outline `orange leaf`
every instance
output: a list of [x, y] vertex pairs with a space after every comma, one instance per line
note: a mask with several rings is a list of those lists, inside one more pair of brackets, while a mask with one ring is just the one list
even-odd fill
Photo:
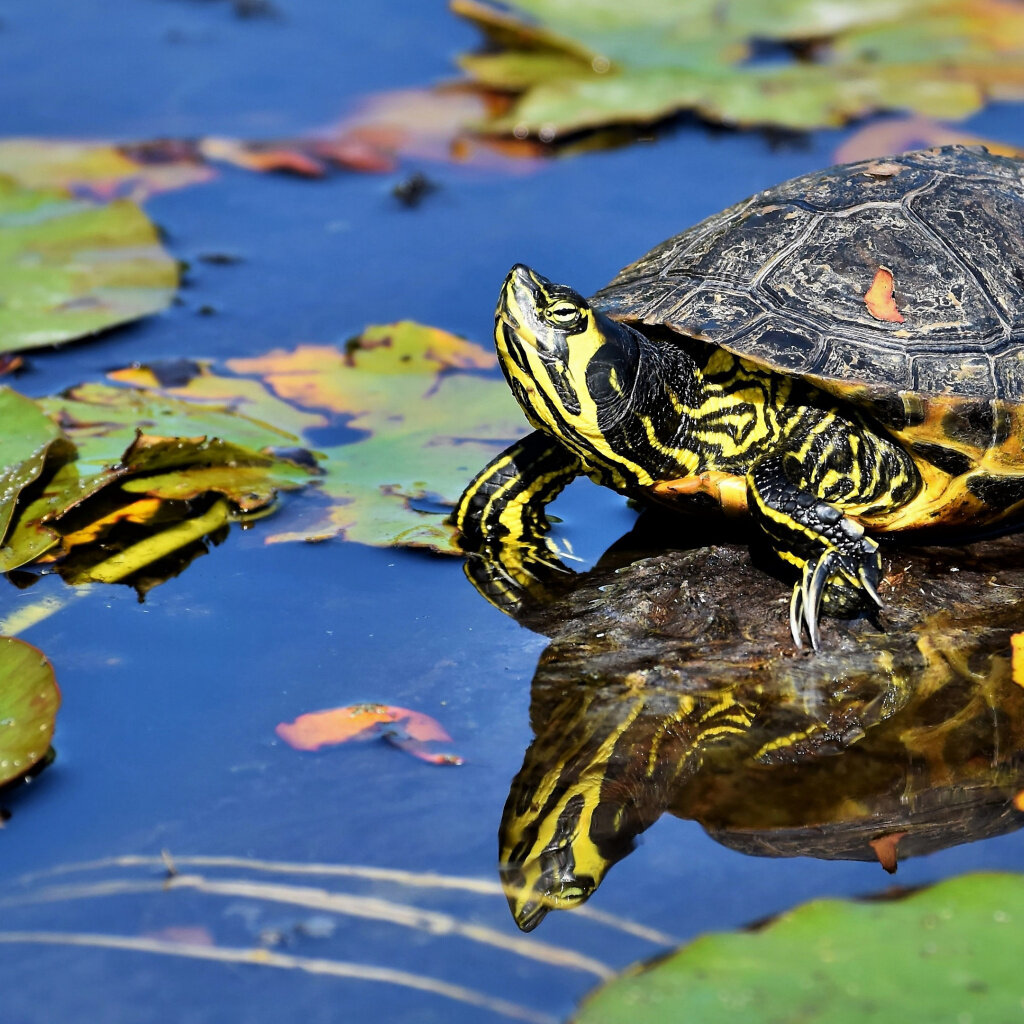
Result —
[[877, 319], [890, 322], [903, 323], [904, 319], [898, 310], [893, 295], [893, 277], [891, 271], [883, 267], [878, 270], [870, 287], [864, 297], [869, 312]]
[[410, 754], [430, 763], [439, 764], [462, 764], [463, 760], [455, 755], [438, 754], [429, 751], [422, 745], [431, 741], [450, 742], [451, 738], [440, 724], [428, 715], [401, 707], [373, 704], [358, 704], [300, 715], [294, 722], [278, 724], [276, 734], [295, 749], [312, 751], [350, 741], [383, 738]]

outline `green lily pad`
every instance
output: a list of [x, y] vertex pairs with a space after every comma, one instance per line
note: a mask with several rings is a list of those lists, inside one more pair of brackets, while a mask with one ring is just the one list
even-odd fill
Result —
[[44, 466], [48, 449], [62, 434], [58, 426], [46, 416], [35, 402], [6, 387], [0, 387], [0, 422], [5, 425], [0, 437], [0, 551], [11, 521], [17, 501], [23, 489], [38, 477]]
[[[18, 507], [0, 555], [0, 572], [31, 563], [66, 540], [69, 529], [80, 534], [83, 523], [67, 519], [87, 501], [117, 485], [112, 502], [139, 495], [183, 503], [206, 494], [220, 494], [231, 501], [239, 513], [251, 513], [270, 505], [278, 491], [303, 488], [317, 471], [306, 452], [302, 461], [277, 454], [275, 450], [296, 447], [297, 436], [221, 406], [187, 402], [157, 393], [106, 384], [84, 384], [57, 397], [40, 399], [35, 404], [52, 428], [59, 423], [70, 446], [67, 455], [34, 490], [30, 500]], [[164, 542], [177, 535], [184, 543], [195, 539], [184, 529], [166, 535]], [[99, 517], [109, 519], [113, 510], [105, 505]], [[155, 559], [146, 548], [147, 564]]]
[[0, 177], [0, 352], [50, 345], [91, 334], [155, 312], [169, 305], [178, 284], [178, 266], [160, 244], [155, 227], [134, 203], [124, 200], [102, 205], [71, 198], [60, 193], [36, 191], [19, 187], [8, 178]]
[[0, 786], [19, 778], [45, 757], [50, 747], [60, 696], [51, 665], [38, 649], [20, 640], [8, 637], [0, 637]]
[[[309, 345], [256, 358], [230, 360], [229, 369], [258, 379], [233, 378], [204, 371], [182, 386], [166, 389], [166, 393], [184, 399], [214, 398], [262, 420], [299, 426], [305, 444], [321, 453], [323, 474], [315, 483], [324, 501], [308, 502], [303, 518], [268, 536], [268, 542], [339, 537], [371, 545], [423, 547], [454, 554], [454, 529], [445, 519], [468, 480], [511, 439], [525, 431], [522, 414], [504, 383], [488, 372], [497, 368], [492, 351], [438, 329], [407, 322], [369, 328], [342, 351], [334, 347]], [[324, 429], [344, 427], [352, 436], [343, 443], [321, 444]], [[130, 372], [117, 377], [141, 383], [146, 377]]]
[[[717, 0], [692, 0], [684, 5], [667, 0], [641, 0], [627, 5], [604, 0], [521, 0], [499, 5], [483, 0], [452, 0], [452, 10], [474, 21], [496, 45], [493, 52], [462, 57], [461, 65], [479, 85], [517, 96], [510, 109], [483, 124], [486, 130], [552, 138], [609, 124], [649, 123], [687, 109], [709, 120], [737, 126], [773, 126], [801, 130], [838, 125], [880, 110], [903, 110], [931, 117], [962, 118], [979, 109], [987, 100], [1024, 98], [1024, 9], [1006, 0], [978, 4], [971, 0], [875, 0], [857, 4], [825, 4], [817, 0], [789, 0], [723, 5]], [[774, 45], [769, 60], [758, 60], [758, 45]]]
[[936, 1020], [1011, 1021], [1022, 1016], [1018, 935], [1024, 919], [1024, 877], [1008, 874], [976, 874], [950, 880], [897, 900], [862, 902], [818, 900], [799, 907], [754, 931], [705, 935], [651, 966], [634, 969], [597, 990], [573, 1019], [578, 1024], [655, 1024], [692, 1020], [701, 1024], [796, 1022], [933, 1024]]

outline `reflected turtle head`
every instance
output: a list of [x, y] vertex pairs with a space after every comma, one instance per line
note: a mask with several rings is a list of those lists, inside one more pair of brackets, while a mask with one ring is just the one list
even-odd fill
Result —
[[[502, 822], [499, 837], [501, 882], [513, 916], [520, 929], [528, 932], [537, 926], [550, 910], [571, 909], [584, 903], [601, 883], [610, 868], [632, 850], [638, 829], [632, 826], [635, 817], [623, 803], [601, 802], [601, 777], [588, 773], [544, 806], [533, 804], [537, 789], [519, 787], [519, 778], [513, 785]], [[525, 798], [517, 805], [516, 797]]]

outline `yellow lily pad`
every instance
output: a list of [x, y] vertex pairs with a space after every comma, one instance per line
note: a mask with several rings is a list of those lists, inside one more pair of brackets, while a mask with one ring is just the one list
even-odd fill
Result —
[[[234, 378], [204, 370], [185, 384], [162, 389], [165, 394], [183, 399], [228, 401], [235, 409], [264, 421], [301, 426], [302, 443], [320, 454], [323, 473], [314, 483], [322, 500], [306, 503], [300, 521], [286, 521], [286, 527], [268, 535], [268, 542], [339, 537], [375, 546], [402, 545], [455, 553], [455, 529], [445, 520], [470, 477], [525, 427], [521, 413], [504, 383], [494, 375], [496, 359], [492, 351], [436, 328], [404, 322], [372, 327], [341, 350], [331, 346], [304, 345], [292, 351], [276, 351], [260, 357], [228, 361], [228, 370], [246, 376]], [[118, 372], [117, 378], [159, 386], [150, 370]], [[330, 435], [345, 434], [340, 443]]]

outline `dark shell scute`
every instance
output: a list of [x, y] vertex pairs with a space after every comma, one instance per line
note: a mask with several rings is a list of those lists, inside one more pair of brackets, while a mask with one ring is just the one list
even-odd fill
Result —
[[[861, 208], [825, 219], [794, 256], [780, 263], [764, 280], [764, 288], [774, 299], [775, 308], [808, 317], [820, 324], [833, 323], [833, 334], [854, 349], [860, 342], [905, 351], [908, 345], [901, 338], [891, 341], [883, 336], [902, 330], [921, 335], [930, 348], [952, 347], [959, 352], [967, 342], [971, 347], [1000, 344], [1004, 333], [999, 314], [973, 276], [953, 260], [945, 244], [923, 233], [911, 217], [899, 205]], [[880, 320], [869, 309], [865, 298], [880, 268], [891, 273], [895, 305], [903, 320]]]
[[974, 278], [995, 305], [1004, 321], [1014, 328], [1024, 327], [1024, 302], [1020, 299], [1024, 291], [1024, 211], [1019, 182], [1016, 188], [1007, 183], [979, 183], [968, 180], [943, 178], [927, 193], [910, 199], [909, 207], [923, 224], [943, 240], [956, 259], [973, 272]]

